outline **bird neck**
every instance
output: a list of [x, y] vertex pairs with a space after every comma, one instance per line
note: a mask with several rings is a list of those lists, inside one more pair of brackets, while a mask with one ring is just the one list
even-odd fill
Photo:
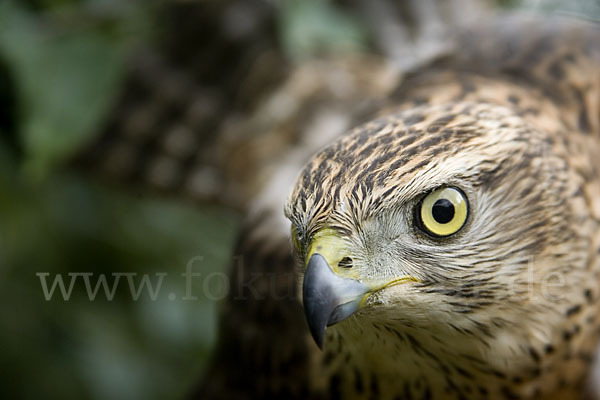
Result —
[[[551, 398], [560, 392], [561, 399], [581, 398], [582, 382], [568, 383], [554, 374], [552, 361], [565, 358], [556, 354], [534, 354], [521, 348], [512, 338], [500, 336], [486, 344], [469, 331], [441, 332], [434, 327], [428, 331], [406, 327], [399, 329], [389, 326], [374, 324], [360, 324], [355, 321], [349, 320], [329, 329], [325, 350], [326, 370], [335, 386], [332, 390], [339, 391], [343, 398], [350, 399], [371, 396], [381, 399], [408, 398], [427, 398], [436, 399], [482, 397], [489, 398]], [[545, 375], [543, 369], [549, 371]]]

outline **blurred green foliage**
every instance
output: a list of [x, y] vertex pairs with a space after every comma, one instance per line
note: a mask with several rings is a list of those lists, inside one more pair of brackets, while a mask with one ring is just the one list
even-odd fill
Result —
[[[205, 275], [226, 267], [236, 220], [235, 215], [218, 208], [190, 208], [164, 201], [137, 198], [115, 194], [65, 173], [45, 179], [43, 184], [27, 184], [14, 179], [14, 166], [4, 157], [1, 164], [0, 199], [0, 290], [3, 300], [0, 304], [2, 326], [0, 330], [2, 386], [6, 393], [19, 393], [21, 398], [180, 398], [200, 376], [201, 367], [215, 339], [215, 301], [201, 296], [206, 289], [197, 279], [191, 293], [199, 300], [181, 300], [187, 291], [182, 275], [189, 260], [200, 255], [205, 258], [194, 267]], [[168, 273], [155, 301], [144, 291], [138, 301], [133, 300], [125, 281], [121, 280], [113, 300], [109, 302], [101, 289], [95, 301], [90, 301], [81, 280], [75, 286], [71, 298], [65, 302], [57, 289], [49, 302], [45, 300], [37, 272], [49, 272], [49, 286], [57, 274], [62, 274], [67, 285], [69, 271], [95, 273], [91, 280], [93, 287], [99, 274], [106, 274], [111, 285], [111, 272], [131, 272], [150, 275], [152, 282], [156, 282], [155, 272]], [[176, 295], [175, 301], [168, 298], [171, 293]], [[135, 278], [136, 288], [142, 279]], [[218, 292], [212, 287], [208, 294]]]
[[280, 32], [284, 48], [291, 59], [300, 60], [312, 56], [322, 54], [336, 54], [342, 52], [354, 52], [367, 49], [367, 33], [360, 21], [350, 14], [339, 8], [334, 6], [331, 2], [319, 0], [285, 0], [280, 3]]
[[[3, 65], [2, 89], [12, 88], [15, 105], [7, 104], [15, 125], [3, 124], [0, 146], [0, 358], [0, 386], [4, 395], [20, 398], [126, 399], [181, 398], [197, 383], [215, 338], [217, 283], [205, 286], [201, 278], [193, 280], [192, 293], [198, 300], [182, 300], [187, 290], [182, 274], [191, 258], [202, 256], [193, 269], [205, 275], [226, 270], [239, 216], [227, 209], [211, 206], [196, 207], [177, 202], [117, 193], [57, 167], [93, 134], [116, 96], [123, 75], [126, 53], [151, 33], [154, 3], [100, 0], [11, 2], [0, 2], [0, 61]], [[102, 289], [92, 302], [81, 279], [75, 286], [69, 301], [64, 301], [58, 288], [50, 301], [46, 301], [37, 272], [46, 272], [49, 287], [58, 273], [69, 286], [68, 272], [92, 272], [92, 288], [104, 273], [110, 286], [114, 281], [113, 272], [138, 274], [134, 280], [136, 288], [142, 281], [142, 274], [148, 274], [156, 287], [156, 273], [167, 273], [155, 301], [145, 290], [135, 302], [125, 279], [121, 281], [112, 300], [108, 300]], [[9, 143], [14, 143], [22, 150], [21, 157]]]
[[517, 7], [538, 12], [558, 14], [571, 16], [576, 18], [592, 20], [593, 21], [600, 21], [600, 0], [505, 0], [508, 6], [513, 7]]
[[[139, 12], [117, 9], [108, 13], [109, 7], [117, 7], [115, 2], [74, 3], [69, 8], [66, 1], [58, 2], [63, 8], [50, 8], [43, 14], [29, 12], [13, 0], [0, 4], [0, 51], [8, 65], [18, 89], [19, 134], [27, 157], [26, 166], [29, 173], [37, 175], [43, 174], [73, 152], [94, 129], [110, 105], [120, 81], [125, 52], [133, 40], [145, 36], [139, 22], [144, 20], [141, 6], [135, 9]], [[132, 26], [137, 27], [137, 32], [132, 31]]]

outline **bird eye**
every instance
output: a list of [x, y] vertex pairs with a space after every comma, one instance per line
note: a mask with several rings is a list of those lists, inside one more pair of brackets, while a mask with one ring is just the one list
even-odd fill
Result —
[[419, 227], [427, 233], [433, 236], [442, 237], [448, 236], [457, 233], [464, 225], [468, 216], [468, 202], [466, 197], [463, 192], [458, 189], [450, 187], [445, 187], [433, 191], [424, 198], [417, 207], [416, 217]]

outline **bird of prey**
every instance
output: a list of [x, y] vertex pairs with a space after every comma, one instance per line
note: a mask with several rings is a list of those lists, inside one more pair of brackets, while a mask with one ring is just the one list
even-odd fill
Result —
[[[207, 382], [207, 392], [212, 387], [254, 389], [245, 394], [355, 399], [582, 398], [587, 386], [599, 334], [600, 210], [600, 30], [594, 26], [555, 19], [544, 21], [521, 17], [503, 17], [467, 32], [460, 39], [460, 51], [408, 75], [375, 117], [339, 137], [311, 158], [302, 170], [284, 209], [291, 226], [307, 330], [300, 319], [300, 305], [283, 294], [276, 306], [265, 300], [230, 301], [223, 318], [223, 344], [215, 372], [227, 361], [240, 360]], [[248, 263], [237, 274], [252, 274], [294, 267], [285, 242], [269, 241], [270, 228], [257, 216], [248, 226], [259, 232], [248, 232], [240, 248]], [[250, 331], [234, 330], [238, 309], [245, 309], [255, 321]], [[309, 329], [321, 350], [307, 341]], [[256, 295], [277, 296], [266, 289]]]
[[[600, 29], [589, 22], [502, 14], [479, 22], [457, 34], [454, 47], [405, 73], [396, 73], [375, 56], [317, 62], [285, 75], [284, 89], [266, 97], [256, 113], [246, 119], [242, 129], [226, 125], [220, 148], [226, 148], [222, 171], [237, 171], [224, 192], [238, 193], [249, 213], [236, 247], [230, 294], [221, 311], [219, 342], [212, 364], [197, 392], [198, 398], [489, 399], [576, 399], [600, 395], [592, 380], [600, 321], [600, 99]], [[167, 185], [177, 164], [162, 162], [147, 175]], [[251, 145], [253, 157], [248, 164], [255, 169], [234, 168]], [[261, 115], [279, 115], [281, 119], [264, 119]], [[181, 129], [173, 137], [186, 138]]]

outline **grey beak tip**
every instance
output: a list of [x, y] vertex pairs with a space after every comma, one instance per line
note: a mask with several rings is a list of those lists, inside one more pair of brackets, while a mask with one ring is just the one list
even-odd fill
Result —
[[323, 349], [323, 345], [326, 327], [329, 317], [332, 300], [327, 291], [323, 291], [320, 282], [322, 283], [323, 267], [330, 269], [324, 258], [318, 254], [314, 254], [309, 261], [308, 267], [303, 280], [303, 299], [305, 316], [312, 336], [319, 349]]
[[325, 329], [323, 329], [321, 333], [317, 333], [313, 332], [312, 334], [316, 344], [320, 350], [323, 350], [324, 348], [324, 341]]
[[307, 322], [312, 336], [319, 348], [323, 350], [326, 327], [339, 322], [351, 315], [357, 310], [359, 301], [363, 294], [367, 292], [367, 287], [358, 281], [342, 278], [333, 273], [324, 257], [316, 253], [311, 256], [304, 276], [302, 293], [303, 299], [303, 306]]

